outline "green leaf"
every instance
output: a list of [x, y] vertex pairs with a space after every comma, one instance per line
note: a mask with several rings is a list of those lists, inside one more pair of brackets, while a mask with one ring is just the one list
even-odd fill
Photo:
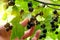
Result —
[[14, 18], [11, 22], [13, 26], [11, 38], [12, 39], [17, 38], [15, 37], [21, 38], [24, 33], [24, 29], [22, 25], [19, 24], [20, 20], [20, 17], [18, 16]]

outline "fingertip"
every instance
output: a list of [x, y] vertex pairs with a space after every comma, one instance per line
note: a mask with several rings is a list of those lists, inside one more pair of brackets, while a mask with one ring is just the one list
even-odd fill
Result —
[[37, 30], [37, 33], [40, 33], [41, 31], [42, 30]]
[[24, 20], [20, 22], [21, 25], [25, 27], [27, 24], [29, 20], [30, 19], [26, 18]]
[[38, 40], [39, 37], [41, 32], [41, 30], [37, 30], [35, 36]]
[[24, 39], [32, 35], [34, 31], [35, 27], [33, 25], [29, 30], [28, 29], [22, 37], [22, 39]]
[[37, 38], [35, 37], [33, 37], [32, 40], [37, 40]]

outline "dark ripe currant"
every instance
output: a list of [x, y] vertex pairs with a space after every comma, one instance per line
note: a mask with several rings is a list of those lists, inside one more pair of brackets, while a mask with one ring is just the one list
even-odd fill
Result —
[[52, 19], [56, 22], [58, 22], [58, 19], [54, 19], [56, 18]]
[[57, 10], [54, 10], [53, 13], [56, 14], [57, 14]]
[[32, 28], [31, 27], [28, 23], [27, 28], [28, 29]]
[[33, 12], [33, 8], [31, 7], [28, 8], [29, 12]]
[[9, 0], [8, 5], [11, 6], [15, 5], [15, 2], [14, 1], [10, 1]]
[[56, 25], [54, 26], [57, 28], [60, 26]]
[[56, 16], [53, 20], [56, 22], [58, 22], [58, 16]]
[[46, 34], [42, 34], [44, 35], [41, 37], [46, 38]]
[[52, 25], [54, 25], [54, 21], [53, 20], [49, 23]]
[[35, 26], [35, 23], [33, 22], [28, 22], [27, 29], [29, 29], [33, 26]]
[[43, 24], [42, 23], [41, 28], [45, 28], [45, 24]]
[[53, 28], [56, 26], [54, 24], [50, 26]]
[[30, 22], [30, 26], [35, 26], [35, 23], [34, 22]]
[[47, 33], [47, 29], [43, 29], [42, 31], [43, 33]]
[[57, 29], [54, 27], [53, 26], [52, 31], [55, 31]]
[[32, 20], [32, 22], [36, 20], [36, 19], [33, 15], [30, 19], [31, 22]]
[[41, 34], [39, 38], [39, 39], [46, 38], [46, 34]]
[[5, 28], [10, 26], [9, 22], [8, 24], [7, 22], [4, 26]]
[[55, 33], [56, 34], [58, 34], [57, 30]]
[[9, 29], [12, 30], [13, 26], [11, 26], [13, 25], [9, 26]]
[[32, 7], [32, 2], [30, 2], [32, 1], [28, 2], [28, 7]]
[[39, 38], [40, 39], [44, 38], [43, 37], [42, 33]]
[[7, 27], [6, 29], [7, 33], [9, 31], [9, 27]]

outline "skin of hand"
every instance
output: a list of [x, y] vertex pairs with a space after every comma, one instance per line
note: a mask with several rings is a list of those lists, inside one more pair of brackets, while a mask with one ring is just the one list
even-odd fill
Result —
[[[0, 26], [0, 40], [10, 40], [11, 32], [11, 30], [7, 31], [9, 32], [6, 31], [4, 26]], [[32, 27], [24, 33], [24, 34], [21, 38], [20, 40], [23, 40], [28, 37], [32, 35], [34, 31], [35, 27], [34, 26]], [[37, 40], [39, 38], [40, 34], [41, 31], [39, 30], [37, 30], [34, 37], [33, 36], [32, 40]], [[29, 20], [27, 17], [26, 19], [25, 19], [21, 22], [20, 23], [21, 25], [25, 27], [27, 24]], [[15, 39], [15, 40], [19, 40], [17, 36]]]

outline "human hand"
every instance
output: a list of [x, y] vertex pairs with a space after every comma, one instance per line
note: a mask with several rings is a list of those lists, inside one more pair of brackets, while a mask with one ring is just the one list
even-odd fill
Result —
[[[11, 30], [10, 30], [7, 32], [4, 26], [0, 26], [0, 40], [10, 40], [11, 32]], [[33, 25], [31, 28], [27, 30], [21, 38], [20, 40], [23, 40], [28, 37], [32, 35], [34, 31], [35, 27]], [[40, 34], [41, 31], [39, 30], [37, 30], [35, 36], [30, 40], [37, 40], [39, 38]], [[25, 19], [21, 22], [20, 23], [21, 25], [25, 27], [28, 23], [29, 19], [27, 18]], [[15, 40], [19, 40], [17, 36], [15, 39]]]

